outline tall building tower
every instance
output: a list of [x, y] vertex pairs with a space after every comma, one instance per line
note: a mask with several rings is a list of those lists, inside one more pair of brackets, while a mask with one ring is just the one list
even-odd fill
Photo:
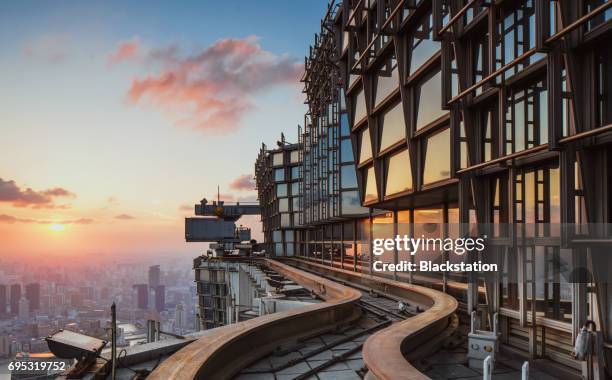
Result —
[[152, 288], [154, 289], [161, 284], [161, 278], [160, 267], [159, 265], [149, 266], [148, 277], [148, 285]]
[[159, 285], [153, 289], [155, 289], [155, 310], [159, 312], [163, 311], [165, 308], [165, 286], [163, 285]]
[[148, 284], [136, 284], [132, 286], [135, 291], [135, 306], [140, 309], [144, 310], [148, 309], [148, 304], [149, 288]]
[[0, 318], [7, 314], [8, 299], [8, 293], [7, 286], [3, 284], [0, 284]]
[[30, 311], [35, 311], [40, 309], [40, 283], [30, 283], [25, 286], [25, 298], [29, 301], [29, 305]]
[[175, 330], [178, 334], [182, 334], [185, 326], [186, 315], [185, 314], [185, 309], [184, 304], [180, 303], [176, 305], [175, 312]]
[[19, 300], [18, 307], [18, 315], [20, 319], [29, 319], [30, 315], [30, 303], [26, 297], [24, 296]]
[[[0, 332], [0, 358], [9, 357], [10, 353], [10, 346], [11, 340], [9, 335], [5, 332]], [[4, 286], [5, 285], [0, 285], [0, 286]]]
[[10, 314], [15, 316], [18, 314], [19, 306], [19, 302], [21, 298], [21, 285], [19, 284], [13, 284], [10, 288]]

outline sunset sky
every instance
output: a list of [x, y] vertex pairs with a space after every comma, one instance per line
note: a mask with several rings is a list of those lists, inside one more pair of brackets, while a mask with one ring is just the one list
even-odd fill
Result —
[[[195, 255], [203, 246], [184, 243], [183, 217], [192, 213], [193, 205], [203, 197], [212, 198], [218, 185], [230, 200], [255, 200], [252, 184], [253, 163], [262, 142], [273, 144], [283, 130], [291, 141], [296, 139], [296, 125], [302, 123], [305, 108], [299, 82], [304, 58], [328, 1], [296, 0], [292, 1], [213, 1], [171, 2], [136, 1], [125, 2], [29, 1], [0, 2], [0, 231], [0, 258], [14, 255], [86, 257], [90, 255]], [[255, 216], [243, 222], [256, 227], [256, 237], [261, 237]]]

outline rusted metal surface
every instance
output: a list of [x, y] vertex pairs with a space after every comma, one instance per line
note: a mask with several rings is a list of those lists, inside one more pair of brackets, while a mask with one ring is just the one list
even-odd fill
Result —
[[276, 347], [293, 342], [300, 338], [330, 330], [341, 324], [349, 323], [360, 315], [355, 303], [362, 297], [359, 291], [325, 279], [273, 260], [264, 260], [267, 266], [291, 280], [296, 282], [315, 293], [326, 301], [299, 308], [276, 313], [212, 330], [210, 334], [181, 349], [160, 365], [148, 378], [157, 380], [180, 379], [229, 379], [248, 364], [272, 352]]
[[451, 296], [442, 292], [421, 286], [404, 283], [313, 263], [309, 263], [301, 260], [291, 260], [292, 265], [314, 268], [319, 271], [330, 273], [339, 278], [345, 278], [377, 290], [403, 298], [426, 309], [424, 312], [400, 322], [394, 324], [387, 328], [376, 333], [366, 340], [363, 349], [363, 359], [369, 371], [367, 378], [383, 380], [406, 379], [429, 379], [425, 375], [415, 368], [408, 360], [415, 360], [428, 354], [440, 344], [457, 326], [457, 319], [455, 315], [458, 305], [457, 300]]

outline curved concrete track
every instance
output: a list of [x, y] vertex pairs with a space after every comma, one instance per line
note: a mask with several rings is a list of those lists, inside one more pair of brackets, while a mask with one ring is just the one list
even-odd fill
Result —
[[360, 309], [355, 306], [360, 297], [360, 292], [356, 290], [272, 260], [265, 260], [265, 265], [282, 275], [315, 293], [325, 301], [300, 308], [267, 315], [239, 323], [219, 328], [213, 333], [188, 345], [173, 355], [149, 375], [148, 379], [160, 380], [177, 379], [229, 379], [248, 364], [270, 353], [278, 346], [292, 342], [302, 337], [309, 336], [335, 328], [336, 326], [349, 323], [359, 317]]
[[423, 312], [392, 324], [368, 337], [363, 347], [363, 359], [368, 371], [365, 378], [374, 379], [423, 379], [428, 378], [411, 365], [410, 361], [425, 357], [435, 351], [457, 326], [456, 310], [458, 305], [454, 298], [444, 293], [424, 287], [361, 274], [350, 271], [294, 259], [281, 262], [274, 260], [264, 260], [266, 266], [314, 293], [325, 301], [300, 308], [267, 315], [243, 322], [215, 329], [204, 338], [188, 345], [163, 362], [148, 378], [153, 379], [230, 379], [247, 366], [268, 355], [281, 346], [289, 346], [301, 340], [331, 331], [355, 322], [363, 312], [363, 305], [360, 301], [362, 292], [356, 288], [369, 290], [407, 301], [412, 306]]

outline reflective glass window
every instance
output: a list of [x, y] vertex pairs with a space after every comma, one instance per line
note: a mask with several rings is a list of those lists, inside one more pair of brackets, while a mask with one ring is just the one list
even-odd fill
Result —
[[350, 164], [341, 166], [341, 186], [343, 189], [350, 188], [357, 188], [357, 180], [356, 171], [354, 165]]
[[359, 92], [355, 95], [354, 102], [354, 113], [355, 117], [354, 118], [355, 124], [356, 124], [364, 118], [367, 114], [366, 108], [365, 95], [363, 90], [359, 90]]
[[284, 168], [278, 168], [280, 169], [275, 169], [274, 173], [275, 177], [275, 181], [278, 182], [284, 181], [285, 177], [285, 172]]
[[450, 129], [445, 129], [445, 130], [432, 136], [427, 139], [425, 162], [423, 176], [423, 183], [428, 184], [449, 178], [450, 176], [450, 152], [451, 148], [450, 133]]
[[407, 191], [412, 189], [412, 184], [411, 167], [408, 150], [404, 150], [390, 157], [387, 162], [387, 169], [386, 178], [385, 195], [389, 195]]
[[356, 214], [363, 213], [365, 209], [361, 207], [358, 190], [352, 191], [343, 191], [341, 194], [342, 213], [345, 215], [350, 214]]
[[300, 170], [299, 166], [294, 166], [292, 167], [291, 168], [291, 178], [292, 180], [299, 179], [300, 177], [299, 168]]
[[439, 70], [438, 72], [420, 85], [416, 90], [417, 115], [416, 126], [416, 130], [420, 129], [426, 126], [430, 123], [439, 118], [447, 113], [447, 111], [441, 108], [442, 90], [441, 88], [442, 84], [441, 73]]
[[376, 106], [383, 100], [390, 95], [393, 91], [399, 87], [399, 76], [397, 67], [397, 63], [394, 57], [391, 57], [378, 71], [376, 79], [376, 94], [375, 92]]
[[403, 107], [401, 103], [398, 103], [385, 113], [382, 118], [382, 133], [380, 147], [380, 151], [385, 149], [405, 138], [406, 132], [404, 118]]
[[343, 139], [341, 142], [341, 162], [344, 163], [349, 162], [353, 162], [354, 160], [352, 148], [352, 144], [350, 139]]
[[370, 136], [368, 127], [361, 132], [361, 140], [359, 161], [360, 163], [372, 158], [372, 153]]
[[282, 198], [280, 199], [279, 200], [279, 212], [288, 212], [289, 210], [289, 203], [288, 198]]
[[281, 152], [273, 154], [273, 166], [276, 166], [283, 165], [283, 154], [284, 153]]
[[440, 42], [432, 40], [432, 28], [433, 18], [431, 14], [430, 14], [421, 21], [421, 23], [414, 34], [412, 40], [409, 76], [411, 75], [437, 52], [440, 48]]
[[283, 197], [287, 196], [287, 185], [285, 184], [277, 184], [276, 187], [276, 192], [277, 197]]
[[378, 200], [378, 194], [374, 168], [370, 166], [367, 170], [365, 190], [364, 203], [368, 203], [369, 202]]
[[298, 163], [299, 161], [299, 151], [297, 150], [292, 150], [290, 154], [290, 159], [291, 163]]
[[347, 113], [344, 113], [340, 114], [340, 133], [342, 137], [346, 137], [350, 135], [350, 127], [348, 119], [348, 115]]

